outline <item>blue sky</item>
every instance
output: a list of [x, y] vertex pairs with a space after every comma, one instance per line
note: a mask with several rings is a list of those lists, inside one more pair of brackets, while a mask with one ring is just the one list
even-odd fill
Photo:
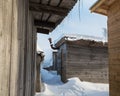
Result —
[[[90, 12], [89, 8], [98, 0], [80, 0], [81, 4], [80, 2], [80, 10], [77, 10], [79, 9], [79, 3], [76, 4], [69, 14], [63, 21], [60, 25], [58, 25], [56, 29], [51, 33], [49, 35], [39, 34], [38, 35], [38, 44], [41, 49], [45, 51], [50, 49], [49, 43], [48, 42], [48, 38], [50, 37], [54, 40], [55, 40], [61, 36], [61, 35], [66, 34], [80, 34], [92, 36], [102, 37], [103, 35], [103, 28], [107, 28], [107, 17], [105, 17], [105, 16], [93, 13], [90, 13]], [[80, 11], [80, 19], [79, 16], [79, 12]]]

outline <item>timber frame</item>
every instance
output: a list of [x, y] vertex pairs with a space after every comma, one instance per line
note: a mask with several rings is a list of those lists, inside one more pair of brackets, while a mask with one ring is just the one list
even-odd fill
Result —
[[58, 23], [59, 25], [60, 23], [67, 15], [72, 8], [73, 6], [77, 1], [78, 0], [30, 0], [29, 6], [29, 10], [33, 13], [34, 19], [34, 26], [36, 27], [37, 31], [37, 33], [49, 34], [49, 32], [50, 32], [57, 27]]

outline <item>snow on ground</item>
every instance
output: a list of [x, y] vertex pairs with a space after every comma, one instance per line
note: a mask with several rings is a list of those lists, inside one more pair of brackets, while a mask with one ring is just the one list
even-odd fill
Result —
[[44, 92], [38, 93], [36, 93], [36, 96], [109, 96], [109, 85], [107, 84], [100, 84], [96, 83], [84, 82], [80, 81], [78, 77], [77, 79], [77, 77], [68, 79], [68, 82], [64, 84], [64, 83], [61, 82], [59, 74], [58, 76], [57, 73], [53, 71], [51, 72], [47, 71], [43, 69], [41, 71], [42, 79], [44, 82], [45, 89]]

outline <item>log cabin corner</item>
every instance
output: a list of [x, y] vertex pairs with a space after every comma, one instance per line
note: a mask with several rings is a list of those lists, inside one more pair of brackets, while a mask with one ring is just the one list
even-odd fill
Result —
[[108, 17], [108, 41], [109, 57], [109, 75], [110, 79], [109, 77], [110, 87], [110, 96], [120, 96], [120, 0], [99, 0], [90, 8], [91, 12], [93, 12], [98, 13], [104, 15]]

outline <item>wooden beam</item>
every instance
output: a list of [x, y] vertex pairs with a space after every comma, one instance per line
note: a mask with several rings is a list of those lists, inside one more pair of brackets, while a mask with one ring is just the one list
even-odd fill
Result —
[[102, 4], [104, 5], [101, 5], [99, 9], [103, 9], [107, 11], [108, 9], [109, 11], [109, 6]]
[[63, 17], [61, 18], [56, 22], [56, 26], [60, 24], [64, 18]]
[[90, 8], [91, 12], [93, 12], [101, 6], [106, 0], [99, 0]]
[[63, 0], [60, 0], [57, 6], [57, 7], [61, 5], [59, 4], [61, 4]]
[[39, 4], [43, 3], [42, 2], [42, 0], [40, 0]]
[[48, 21], [52, 15], [53, 14], [49, 14], [48, 19], [47, 17], [46, 22], [48, 22]]
[[115, 2], [117, 0], [109, 0], [108, 3], [109, 6]]
[[47, 29], [37, 28], [37, 33], [49, 34], [50, 31]]
[[49, 22], [38, 20], [34, 20], [34, 25], [37, 26], [45, 27], [50, 28], [55, 28], [56, 27], [55, 23], [51, 22]]
[[47, 5], [49, 6], [51, 2], [51, 0], [49, 0]]
[[97, 11], [99, 10], [93, 12], [95, 12], [96, 13], [107, 16], [107, 14], [106, 10], [102, 11], [102, 8], [101, 10]]
[[45, 13], [40, 13], [42, 14], [40, 20], [42, 21], [44, 14]]
[[42, 4], [39, 4], [31, 2], [30, 3], [29, 9], [32, 11], [39, 12], [43, 12], [47, 13], [54, 14], [62, 16], [66, 16], [69, 10], [70, 9], [65, 8], [61, 8], [59, 7], [46, 5]]
[[[102, 9], [109, 10], [109, 6], [115, 2], [115, 0], [99, 0], [90, 8], [91, 12], [97, 11], [96, 10], [101, 8]], [[107, 5], [104, 5], [105, 2]]]

